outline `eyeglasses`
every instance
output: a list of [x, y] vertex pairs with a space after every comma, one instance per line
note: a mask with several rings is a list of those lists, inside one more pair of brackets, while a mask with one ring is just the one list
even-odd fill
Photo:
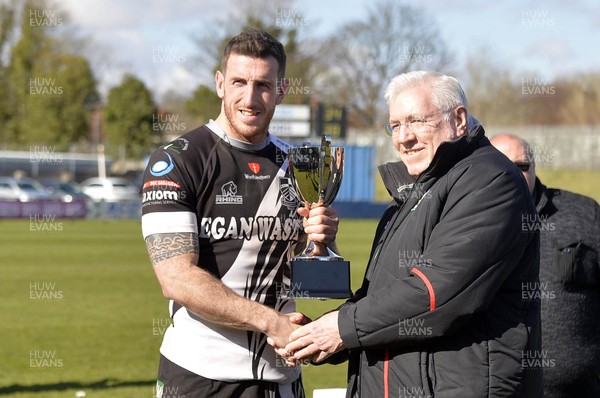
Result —
[[441, 114], [447, 113], [453, 110], [454, 108], [445, 110], [428, 115], [419, 117], [413, 117], [413, 120], [404, 123], [398, 122], [389, 123], [385, 125], [385, 131], [386, 135], [391, 137], [395, 134], [399, 134], [402, 126], [404, 126], [408, 132], [417, 135], [422, 133], [431, 128], [434, 128], [438, 126], [440, 122], [436, 124], [431, 124], [431, 121], [425, 120]]
[[531, 164], [530, 162], [526, 161], [517, 161], [519, 162], [514, 162], [515, 166], [517, 166], [522, 172], [526, 172], [529, 171]]

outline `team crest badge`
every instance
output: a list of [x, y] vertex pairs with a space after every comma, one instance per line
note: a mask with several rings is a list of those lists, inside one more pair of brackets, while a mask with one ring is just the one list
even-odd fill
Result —
[[295, 211], [300, 205], [300, 201], [290, 178], [280, 178], [280, 185], [281, 201], [283, 205], [291, 211]]
[[255, 174], [257, 174], [260, 170], [260, 164], [255, 162], [249, 162], [248, 165], [251, 171]]

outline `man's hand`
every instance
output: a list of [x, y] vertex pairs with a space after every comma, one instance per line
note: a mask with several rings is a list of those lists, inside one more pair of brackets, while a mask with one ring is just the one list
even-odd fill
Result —
[[[297, 366], [296, 361], [290, 360], [287, 359], [292, 355], [286, 350], [285, 346], [289, 341], [289, 333], [282, 341], [281, 336], [267, 336], [267, 343], [273, 347], [276, 353], [280, 356], [285, 359], [288, 366], [293, 367]], [[288, 319], [292, 324], [292, 331], [298, 328], [302, 325], [308, 324], [312, 320], [303, 314], [298, 312], [286, 314]]]
[[330, 207], [319, 206], [311, 209], [310, 210], [304, 207], [298, 209], [298, 213], [304, 218], [303, 224], [306, 235], [307, 233], [308, 240], [321, 243], [328, 245], [335, 241], [336, 236], [338, 229], [339, 220], [336, 211]]
[[338, 311], [334, 311], [326, 314], [320, 318], [313, 322], [303, 326], [292, 332], [290, 336], [290, 342], [285, 348], [285, 352], [292, 354], [284, 357], [289, 364], [305, 359], [310, 359], [316, 362], [321, 362], [329, 356], [342, 350], [345, 346], [340, 336], [337, 321], [338, 315]]

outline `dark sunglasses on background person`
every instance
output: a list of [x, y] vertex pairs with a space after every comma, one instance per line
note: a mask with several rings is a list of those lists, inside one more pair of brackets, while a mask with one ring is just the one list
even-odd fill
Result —
[[529, 171], [531, 164], [530, 162], [526, 161], [522, 161], [518, 162], [514, 162], [515, 166], [521, 170], [522, 172], [526, 172]]

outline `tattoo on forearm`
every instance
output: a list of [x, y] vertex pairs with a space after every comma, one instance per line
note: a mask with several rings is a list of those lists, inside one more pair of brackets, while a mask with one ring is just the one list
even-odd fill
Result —
[[146, 238], [146, 243], [148, 251], [152, 264], [155, 265], [162, 261], [182, 254], [195, 253], [199, 253], [198, 244], [198, 235], [194, 233], [163, 233], [161, 234], [155, 234], [151, 235]]

